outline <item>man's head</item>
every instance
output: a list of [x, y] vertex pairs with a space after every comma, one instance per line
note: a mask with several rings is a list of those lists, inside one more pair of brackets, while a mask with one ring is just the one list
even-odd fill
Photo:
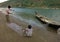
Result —
[[10, 4], [8, 7], [9, 8], [11, 8]]

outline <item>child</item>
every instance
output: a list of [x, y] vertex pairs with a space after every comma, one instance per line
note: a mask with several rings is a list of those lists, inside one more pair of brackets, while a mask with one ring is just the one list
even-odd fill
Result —
[[27, 34], [25, 36], [31, 37], [32, 35], [32, 30], [33, 32], [32, 27], [33, 26], [29, 25], [27, 26], [29, 27], [24, 30], [24, 34]]
[[60, 35], [60, 28], [58, 28], [57, 33], [58, 34]]
[[9, 14], [11, 14], [11, 7], [10, 4], [6, 10], [6, 18], [7, 22], [10, 22], [9, 18]]

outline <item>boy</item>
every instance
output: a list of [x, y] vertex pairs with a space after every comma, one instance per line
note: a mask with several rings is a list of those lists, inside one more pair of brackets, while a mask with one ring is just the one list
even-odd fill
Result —
[[24, 34], [27, 34], [24, 36], [31, 37], [32, 35], [32, 30], [33, 32], [32, 27], [33, 26], [29, 25], [27, 26], [29, 27], [24, 30]]

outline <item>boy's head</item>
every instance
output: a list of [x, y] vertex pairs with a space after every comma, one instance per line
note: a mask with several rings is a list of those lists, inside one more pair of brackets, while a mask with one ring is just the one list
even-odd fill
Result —
[[28, 28], [31, 29], [33, 27], [30, 25], [28, 25]]

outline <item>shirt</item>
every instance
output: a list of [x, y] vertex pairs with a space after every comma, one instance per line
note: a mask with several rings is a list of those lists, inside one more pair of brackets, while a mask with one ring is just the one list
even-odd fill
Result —
[[8, 15], [12, 13], [12, 10], [7, 8], [8, 9], [4, 9], [2, 12], [3, 14]]
[[27, 36], [32, 36], [32, 29], [26, 28], [26, 32]]

